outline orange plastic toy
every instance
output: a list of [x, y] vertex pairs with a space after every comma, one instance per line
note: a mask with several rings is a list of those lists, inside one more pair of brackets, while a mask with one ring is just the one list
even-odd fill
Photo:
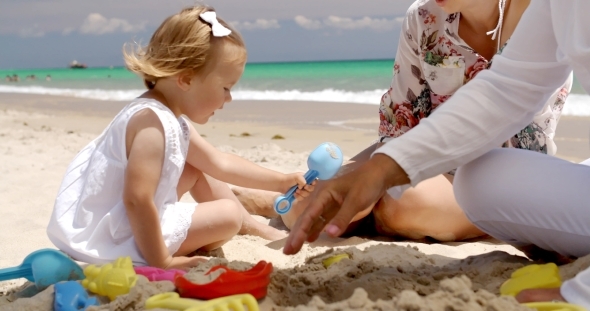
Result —
[[273, 270], [272, 264], [264, 261], [260, 261], [253, 267], [249, 270], [243, 271], [236, 271], [220, 265], [214, 267], [209, 270], [206, 275], [221, 269], [226, 270], [215, 279], [209, 283], [203, 284], [196, 284], [185, 278], [185, 276], [177, 275], [174, 282], [181, 297], [200, 299], [210, 299], [239, 294], [250, 294], [257, 299], [265, 297], [267, 293], [267, 288], [270, 282], [270, 275]]
[[120, 257], [113, 263], [106, 264], [99, 267], [92, 265], [87, 266], [84, 270], [84, 274], [87, 278], [82, 281], [82, 285], [87, 289], [94, 293], [104, 296], [108, 296], [112, 301], [119, 295], [127, 294], [132, 287], [135, 286], [137, 280], [137, 276], [133, 268], [132, 262], [130, 257]]

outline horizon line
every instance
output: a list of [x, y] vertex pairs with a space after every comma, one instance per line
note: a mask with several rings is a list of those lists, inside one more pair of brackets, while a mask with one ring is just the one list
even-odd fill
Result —
[[[393, 61], [395, 58], [382, 58], [366, 59], [360, 58], [362, 59], [341, 59], [307, 60], [302, 60], [280, 61], [263, 61], [247, 62], [247, 64], [273, 64], [296, 63], [310, 63], [333, 62], [352, 62], [375, 61]], [[30, 68], [0, 68], [0, 71], [16, 71], [39, 70], [45, 70], [66, 69], [70, 69], [66, 66], [61, 67], [52, 67]], [[123, 65], [111, 65], [109, 66], [88, 66], [87, 69], [110, 68], [119, 68], [126, 67]], [[84, 70], [82, 69], [75, 69], [78, 70]]]

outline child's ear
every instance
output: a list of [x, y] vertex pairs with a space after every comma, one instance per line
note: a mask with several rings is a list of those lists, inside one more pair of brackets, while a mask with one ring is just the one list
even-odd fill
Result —
[[177, 77], [176, 82], [179, 88], [180, 88], [184, 91], [186, 91], [190, 88], [194, 74], [191, 70], [187, 70], [178, 74]]

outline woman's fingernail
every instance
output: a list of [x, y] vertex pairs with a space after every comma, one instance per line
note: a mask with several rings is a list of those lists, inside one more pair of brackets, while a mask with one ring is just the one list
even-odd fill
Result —
[[339, 228], [336, 226], [332, 224], [329, 225], [325, 228], [327, 229], [325, 229], [328, 234], [334, 236], [338, 235], [339, 231]]

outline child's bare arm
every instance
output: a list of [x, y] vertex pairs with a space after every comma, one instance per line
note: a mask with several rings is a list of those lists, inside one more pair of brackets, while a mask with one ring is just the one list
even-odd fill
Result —
[[252, 162], [233, 154], [221, 152], [201, 137], [191, 124], [190, 142], [187, 160], [188, 163], [205, 173], [219, 180], [239, 186], [281, 192], [285, 192], [291, 187], [298, 184], [299, 188], [303, 188], [306, 184], [302, 174], [298, 173], [290, 174], [285, 174], [262, 167]]
[[144, 110], [137, 113], [130, 121], [127, 128], [126, 141], [128, 162], [125, 175], [123, 199], [132, 230], [137, 246], [149, 265], [162, 268], [176, 266], [176, 265], [163, 240], [158, 212], [153, 199], [157, 188], [164, 159], [165, 140], [162, 125], [155, 113], [150, 110]]

